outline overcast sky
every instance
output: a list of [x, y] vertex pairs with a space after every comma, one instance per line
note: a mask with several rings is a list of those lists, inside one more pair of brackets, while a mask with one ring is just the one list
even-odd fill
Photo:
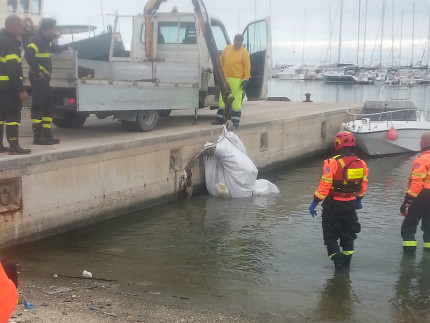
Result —
[[[339, 34], [340, 0], [204, 0], [209, 13], [220, 18], [225, 25], [231, 38], [255, 18], [268, 17], [271, 13], [274, 62], [300, 65], [304, 63], [311, 64], [328, 63], [330, 56], [329, 46], [330, 30], [332, 30], [331, 61], [336, 62], [338, 58], [338, 44]], [[401, 42], [401, 64], [410, 64], [413, 51], [415, 64], [423, 58], [423, 64], [427, 64], [427, 53], [426, 48], [429, 30], [429, 0], [373, 0], [368, 0], [365, 64], [379, 64], [381, 31], [382, 9], [384, 1], [386, 5], [383, 28], [383, 52], [382, 59], [384, 64], [391, 64], [392, 35], [394, 30], [394, 63], [399, 63]], [[143, 12], [146, 0], [79, 0], [69, 1], [45, 0], [45, 16], [56, 17], [59, 24], [86, 24], [90, 23], [102, 29], [102, 12], [100, 3], [102, 3], [104, 15], [117, 11], [121, 14], [135, 14]], [[344, 0], [343, 13], [342, 44], [341, 61], [355, 63], [357, 59], [357, 46], [359, 18], [359, 0]], [[161, 11], [170, 11], [174, 5], [178, 5], [180, 11], [193, 11], [191, 0], [169, 0], [161, 6]], [[361, 0], [361, 11], [359, 63], [362, 63], [365, 20], [366, 0]], [[412, 51], [412, 25], [415, 25], [415, 45]], [[415, 24], [413, 24], [413, 4], [415, 4]], [[403, 29], [401, 22], [403, 12]], [[330, 11], [332, 24], [330, 28]]]

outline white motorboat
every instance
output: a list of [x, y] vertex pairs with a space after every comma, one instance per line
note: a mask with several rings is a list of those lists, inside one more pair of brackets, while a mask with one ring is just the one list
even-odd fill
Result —
[[304, 75], [300, 73], [300, 71], [293, 68], [289, 67], [278, 73], [278, 78], [284, 80], [304, 80]]
[[386, 101], [366, 101], [361, 112], [355, 114], [347, 110], [349, 122], [342, 124], [342, 128], [355, 134], [357, 147], [366, 154], [371, 156], [403, 153], [410, 152], [416, 152], [420, 150], [420, 141], [422, 134], [430, 130], [430, 123], [428, 120], [428, 111], [418, 110], [412, 101], [406, 100], [390, 100]]

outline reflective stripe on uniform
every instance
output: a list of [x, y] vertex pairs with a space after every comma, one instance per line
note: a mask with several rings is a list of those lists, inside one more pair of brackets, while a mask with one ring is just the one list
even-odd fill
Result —
[[7, 62], [9, 60], [16, 60], [20, 63], [22, 62], [21, 58], [18, 55], [14, 54], [9, 54], [11, 55], [7, 55], [3, 58], [3, 62]]
[[31, 43], [27, 46], [33, 48], [37, 54], [38, 52], [39, 54], [39, 48], [33, 43]]
[[39, 65], [40, 70], [49, 76], [50, 74], [51, 73], [47, 70], [46, 69], [46, 68], [41, 65]]
[[53, 119], [50, 117], [43, 117], [42, 120], [44, 122], [52, 122]]
[[412, 172], [411, 176], [414, 177], [425, 178], [426, 176], [426, 174], [424, 173]]
[[417, 197], [418, 195], [418, 193], [413, 192], [410, 190], [408, 190], [407, 194], [412, 195], [410, 196]]
[[30, 121], [34, 124], [37, 124], [42, 123], [42, 120], [38, 119], [33, 119]]
[[333, 259], [331, 258], [337, 254], [338, 253], [334, 253], [328, 256], [330, 257], [328, 258]]
[[315, 193], [315, 197], [316, 196], [322, 200], [325, 199], [325, 196], [322, 195], [316, 191]]
[[5, 61], [4, 57], [1, 57], [0, 55], [0, 62], [4, 63]]
[[4, 125], [5, 123], [5, 121], [0, 121], [0, 125]]
[[7, 76], [0, 76], [0, 81], [8, 81], [9, 79], [9, 77]]
[[424, 242], [423, 245], [424, 248], [429, 249], [430, 249], [430, 242]]
[[345, 250], [342, 252], [344, 256], [345, 254], [346, 256], [351, 255], [355, 252], [353, 251], [345, 251]]
[[406, 247], [415, 247], [417, 246], [417, 242], [415, 241], [403, 241], [403, 246]]
[[20, 123], [16, 122], [6, 122], [6, 125], [9, 126], [13, 126], [18, 125], [19, 127]]
[[45, 128], [51, 128], [51, 124], [49, 123], [43, 123], [42, 127]]
[[333, 181], [333, 179], [332, 178], [328, 178], [323, 176], [321, 179], [321, 181], [328, 183], [332, 183]]
[[49, 58], [51, 57], [50, 53], [38, 53], [34, 55], [36, 56], [34, 57], [43, 58]]

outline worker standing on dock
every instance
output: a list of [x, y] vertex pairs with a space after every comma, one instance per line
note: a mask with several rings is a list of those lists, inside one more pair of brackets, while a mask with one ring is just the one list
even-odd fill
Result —
[[[21, 44], [18, 39], [22, 32], [23, 24], [22, 19], [14, 14], [6, 18], [5, 25], [5, 29], [0, 30], [0, 152], [4, 152], [9, 151], [10, 155], [30, 154], [32, 150], [21, 148], [19, 144], [19, 129], [21, 118], [22, 103], [28, 100], [27, 94], [23, 86], [22, 75], [21, 49], [20, 48]], [[3, 140], [4, 124], [6, 124], [6, 134], [10, 147], [9, 149], [3, 146]]]
[[409, 181], [409, 186], [403, 203], [400, 209], [401, 214], [405, 216], [404, 220], [401, 227], [401, 235], [403, 239], [403, 249], [405, 253], [415, 253], [417, 247], [417, 243], [415, 239], [415, 235], [418, 224], [420, 220], [422, 221], [423, 239], [423, 249], [430, 252], [430, 132], [426, 132], [422, 136], [420, 145], [422, 152], [413, 162], [413, 169]]
[[60, 140], [52, 136], [51, 130], [51, 126], [55, 105], [53, 96], [50, 86], [50, 81], [52, 70], [51, 53], [54, 53], [69, 49], [69, 46], [59, 46], [52, 42], [56, 35], [56, 20], [49, 18], [42, 19], [40, 28], [30, 40], [30, 44], [26, 47], [25, 57], [30, 67], [29, 75], [32, 91], [32, 109], [31, 114], [34, 137], [33, 144], [38, 145], [47, 145], [58, 144]]
[[[241, 114], [241, 108], [243, 96], [243, 91], [245, 91], [250, 78], [250, 61], [249, 54], [243, 46], [244, 37], [240, 34], [236, 34], [233, 45], [228, 45], [224, 50], [221, 56], [221, 61], [228, 84], [229, 83], [234, 100], [232, 104], [232, 112], [231, 119], [234, 127], [238, 127], [239, 125]], [[220, 93], [219, 100], [219, 108], [217, 114], [216, 120], [211, 123], [215, 125], [220, 125], [224, 123], [225, 108], [225, 104]]]
[[[323, 174], [319, 186], [314, 195], [314, 199], [308, 208], [313, 217], [318, 214], [315, 209], [319, 202], [323, 201], [322, 224], [324, 243], [326, 245], [329, 258], [333, 261], [337, 272], [342, 268], [349, 269], [352, 256], [354, 252], [354, 241], [361, 230], [361, 226], [358, 220], [356, 210], [362, 208], [361, 201], [367, 188], [367, 183], [368, 169], [366, 163], [354, 155], [352, 150], [355, 145], [355, 136], [350, 132], [342, 131], [337, 134], [335, 138], [335, 148], [338, 153], [335, 157], [325, 160], [323, 168]], [[340, 248], [337, 240], [340, 239]], [[343, 250], [341, 254], [340, 250], [341, 246]]]

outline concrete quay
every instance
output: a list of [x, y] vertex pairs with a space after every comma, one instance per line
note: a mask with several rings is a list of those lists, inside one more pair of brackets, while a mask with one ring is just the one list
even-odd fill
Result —
[[[32, 155], [18, 156], [0, 155], [0, 248], [32, 241], [146, 207], [178, 198], [178, 184], [183, 168], [202, 148], [206, 141], [216, 141], [221, 132], [221, 126], [210, 125], [217, 111], [199, 110], [198, 125], [193, 124], [194, 111], [173, 111], [169, 118], [161, 118], [155, 130], [147, 133], [125, 132], [119, 123], [110, 119], [100, 120], [90, 117], [82, 129], [67, 129], [53, 128], [54, 135], [61, 138], [61, 144], [52, 146], [33, 146], [30, 119], [26, 110], [21, 127], [21, 146], [32, 149]], [[241, 125], [237, 133], [247, 148], [247, 153], [261, 171], [300, 159], [316, 155], [328, 150], [333, 143], [333, 137], [340, 128], [340, 124], [346, 120], [346, 108], [358, 107], [356, 104], [278, 102], [244, 102]], [[198, 186], [204, 183], [204, 164], [196, 163], [193, 170], [193, 184]]]

